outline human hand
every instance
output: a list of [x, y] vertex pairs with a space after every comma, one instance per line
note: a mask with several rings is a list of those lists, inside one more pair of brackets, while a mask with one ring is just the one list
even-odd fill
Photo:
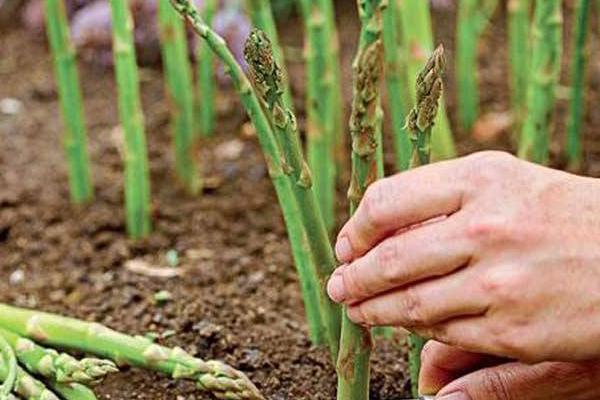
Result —
[[422, 356], [422, 367], [419, 386], [423, 394], [437, 394], [436, 400], [594, 400], [598, 399], [600, 380], [600, 362], [567, 363], [557, 362], [550, 362], [534, 365], [527, 365], [503, 360], [490, 356], [466, 352], [431, 340], [425, 347]]
[[333, 300], [349, 304], [349, 317], [359, 324], [402, 326], [425, 336], [472, 351], [532, 362], [600, 359], [600, 188], [600, 181], [576, 176], [535, 165], [498, 152], [484, 152], [460, 159], [430, 165], [378, 181], [370, 187], [355, 214], [345, 225], [338, 236], [336, 252], [339, 259], [347, 264], [337, 269], [329, 281], [328, 292]]

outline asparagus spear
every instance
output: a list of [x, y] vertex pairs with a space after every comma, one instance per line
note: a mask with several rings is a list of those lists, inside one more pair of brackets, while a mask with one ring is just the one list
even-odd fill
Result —
[[[350, 131], [352, 142], [352, 176], [348, 195], [352, 214], [356, 209], [368, 186], [376, 180], [381, 171], [378, 165], [378, 149], [381, 144], [378, 136], [381, 121], [380, 102], [380, 83], [383, 73], [382, 9], [386, 2], [379, 0], [356, 0], [361, 21], [359, 48], [353, 66], [353, 98], [350, 122]], [[369, 361], [372, 344], [371, 335], [368, 329], [354, 324], [344, 312], [340, 345], [340, 352], [337, 365], [338, 379], [337, 400], [368, 400], [370, 370]]]
[[93, 190], [90, 173], [89, 159], [87, 151], [86, 129], [83, 115], [81, 95], [74, 47], [70, 41], [69, 32], [64, 0], [45, 0], [45, 10], [47, 33], [54, 60], [54, 65], [60, 101], [65, 127], [64, 145], [67, 156], [71, 198], [74, 203], [83, 203], [91, 200], [93, 196]]
[[20, 364], [24, 366], [31, 374], [38, 375], [53, 381], [60, 383], [73, 383], [92, 384], [99, 383], [107, 374], [119, 371], [113, 362], [106, 360], [91, 358], [86, 358], [78, 360], [66, 353], [59, 353], [52, 349], [47, 349], [39, 345], [8, 330], [0, 328], [0, 333], [6, 340], [12, 348]]
[[97, 399], [94, 393], [91, 389], [84, 385], [77, 383], [71, 383], [63, 384], [55, 382], [49, 381], [48, 386], [64, 400], [95, 400]]
[[[214, 132], [216, 116], [215, 107], [216, 88], [215, 69], [215, 63], [212, 53], [204, 41], [200, 40], [197, 46], [197, 55], [196, 59], [197, 67], [197, 79], [198, 91], [196, 101], [198, 120], [197, 122], [201, 135], [206, 137], [211, 136]], [[210, 25], [219, 5], [217, 0], [204, 0], [203, 11], [204, 20]]]
[[164, 373], [175, 379], [185, 379], [197, 381], [199, 389], [210, 392], [219, 399], [260, 400], [264, 399], [258, 390], [244, 374], [219, 361], [205, 361], [190, 355], [180, 348], [167, 348], [154, 343], [144, 337], [133, 337], [112, 330], [102, 325], [50, 314], [0, 304], [0, 326], [17, 334], [43, 344], [80, 351], [111, 359], [118, 364], [127, 364]]
[[[331, 353], [335, 357], [337, 353], [339, 338], [339, 308], [330, 301], [326, 293], [326, 282], [336, 263], [333, 252], [317, 210], [308, 208], [307, 204], [298, 204], [288, 177], [284, 170], [288, 167], [284, 164], [279, 144], [273, 133], [269, 119], [264, 114], [260, 101], [247, 78], [224, 42], [202, 19], [197, 11], [188, 0], [171, 0], [176, 10], [186, 17], [194, 29], [207, 43], [217, 56], [226, 66], [229, 74], [247, 112], [256, 129], [258, 138], [264, 154], [272, 181], [274, 185], [289, 231], [289, 224], [298, 219], [302, 221], [307, 234], [306, 240], [311, 251], [317, 271], [310, 271], [318, 276], [314, 278], [319, 284], [319, 302]], [[312, 215], [311, 219], [304, 220], [299, 217], [299, 211]]]
[[145, 133], [139, 91], [139, 81], [132, 32], [132, 19], [128, 0], [110, 0], [112, 16], [113, 38], [113, 52], [118, 92], [119, 114], [125, 137], [125, 196], [127, 231], [134, 238], [140, 238], [149, 234], [151, 229], [150, 214], [150, 184]]
[[582, 159], [581, 134], [583, 114], [585, 109], [585, 94], [584, 90], [585, 78], [585, 70], [588, 56], [586, 48], [586, 43], [589, 24], [589, 0], [578, 0], [576, 6], [576, 23], [574, 26], [574, 50], [571, 68], [572, 90], [572, 94], [570, 106], [570, 116], [568, 121], [567, 134], [567, 154], [571, 169], [579, 169]]
[[[445, 67], [444, 50], [442, 45], [435, 50], [422, 71], [418, 75], [416, 83], [417, 100], [407, 119], [407, 126], [411, 134], [411, 140], [413, 144], [413, 154], [411, 168], [429, 164], [431, 155], [431, 136], [443, 91], [443, 82], [442, 78]], [[420, 368], [420, 355], [426, 340], [412, 333], [409, 337], [409, 367], [411, 378], [413, 396], [418, 396], [418, 380]]]
[[477, 48], [478, 40], [488, 24], [490, 18], [497, 7], [498, 0], [460, 0], [459, 5], [457, 41], [457, 65], [456, 70], [458, 86], [459, 103], [459, 115], [461, 123], [465, 130], [470, 131], [477, 118], [479, 111], [479, 92], [477, 78]]
[[529, 57], [531, 45], [530, 34], [530, 13], [532, 0], [509, 0], [507, 4], [509, 32], [510, 75], [511, 87], [511, 100], [514, 118], [515, 118], [515, 132], [520, 133], [526, 113], [526, 105], [529, 68]]
[[197, 145], [194, 116], [194, 98], [192, 90], [192, 79], [188, 56], [188, 49], [184, 24], [171, 6], [169, 0], [158, 0], [158, 15], [160, 32], [162, 56], [172, 114], [172, 125], [174, 140], [176, 172], [187, 191], [191, 194], [197, 194], [201, 188], [201, 184], [196, 157]]
[[[13, 390], [16, 395], [28, 400], [59, 400], [59, 398], [40, 381], [34, 378], [25, 371], [21, 367], [17, 366], [15, 370], [15, 382]], [[9, 372], [6, 364], [0, 361], [0, 380], [6, 378]], [[0, 398], [7, 399], [10, 397], [0, 397]]]
[[17, 366], [16, 357], [12, 348], [10, 345], [2, 335], [0, 335], [0, 365], [3, 367], [0, 376], [0, 381], [2, 384], [0, 387], [0, 400], [5, 400], [16, 385], [17, 375]]

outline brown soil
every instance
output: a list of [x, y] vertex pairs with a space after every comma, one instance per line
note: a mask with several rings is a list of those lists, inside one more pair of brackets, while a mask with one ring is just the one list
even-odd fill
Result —
[[[0, 33], [0, 98], [15, 97], [24, 103], [24, 111], [15, 116], [0, 115], [0, 301], [96, 321], [130, 334], [164, 333], [163, 344], [181, 346], [204, 359], [220, 359], [246, 372], [269, 399], [331, 399], [335, 397], [335, 372], [324, 349], [310, 347], [297, 282], [278, 206], [255, 139], [239, 139], [246, 116], [233, 95], [225, 91], [219, 99], [220, 119], [216, 136], [202, 144], [202, 168], [210, 187], [201, 198], [190, 198], [174, 183], [167, 111], [160, 71], [144, 69], [141, 74], [153, 187], [154, 233], [144, 242], [131, 242], [124, 234], [123, 214], [122, 167], [114, 84], [111, 72], [81, 64], [81, 71], [96, 190], [95, 203], [80, 209], [70, 207], [60, 137], [61, 125], [49, 58], [45, 45], [18, 28]], [[133, 368], [112, 377], [97, 389], [100, 399], [209, 399], [208, 395], [198, 393], [191, 384], [178, 382]], [[496, 16], [496, 25], [482, 47], [482, 99], [484, 111], [508, 109], [503, 15]], [[373, 360], [372, 399], [395, 399], [408, 395], [402, 333], [397, 333], [393, 340], [378, 340]], [[166, 266], [168, 250], [177, 250], [182, 278], [157, 279], [130, 272], [123, 265], [135, 258], [156, 266]], [[356, 35], [354, 7], [340, 7], [346, 83]], [[435, 13], [436, 35], [448, 47], [451, 58], [454, 16], [450, 11]], [[295, 91], [302, 95], [302, 71], [297, 62], [291, 66]], [[154, 303], [153, 296], [159, 289], [171, 291], [174, 299], [161, 306]], [[300, 29], [288, 29], [284, 40], [296, 49], [301, 42]], [[229, 157], [222, 149], [233, 141], [240, 141], [243, 147], [238, 157]], [[600, 175], [598, 151], [588, 153], [590, 173]], [[587, 113], [586, 135], [600, 124], [598, 113]], [[464, 138], [460, 146], [462, 153], [482, 147]], [[598, 99], [598, 79], [592, 79], [591, 101]], [[450, 116], [454, 116], [454, 96], [449, 97]], [[451, 94], [454, 87], [450, 70], [448, 87]], [[562, 121], [565, 114], [564, 100], [559, 107]], [[15, 271], [22, 271], [25, 279], [17, 281]], [[346, 207], [340, 194], [340, 211]]]

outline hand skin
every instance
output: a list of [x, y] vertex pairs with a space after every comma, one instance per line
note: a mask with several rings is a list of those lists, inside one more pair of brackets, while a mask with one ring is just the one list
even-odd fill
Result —
[[580, 177], [538, 166], [499, 152], [482, 152], [461, 159], [433, 164], [378, 181], [369, 188], [357, 211], [340, 232], [336, 246], [337, 258], [346, 264], [337, 269], [328, 282], [328, 293], [334, 301], [347, 303], [349, 317], [357, 323], [370, 326], [401, 326], [427, 337], [474, 352], [494, 355], [531, 363], [546, 361], [581, 361], [600, 358], [600, 180]]
[[597, 400], [600, 395], [600, 361], [575, 363], [549, 362], [533, 365], [526, 365], [489, 356], [468, 352], [430, 340], [426, 345], [422, 354], [422, 367], [419, 384], [422, 394], [437, 394], [436, 399], [441, 400], [587, 400]]

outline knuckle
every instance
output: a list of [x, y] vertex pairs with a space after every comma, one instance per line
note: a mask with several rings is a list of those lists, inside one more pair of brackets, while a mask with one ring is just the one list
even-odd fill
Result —
[[468, 223], [465, 229], [465, 234], [468, 240], [477, 243], [485, 243], [485, 244], [502, 242], [518, 238], [519, 234], [519, 229], [512, 224], [504, 216], [493, 216], [495, 217], [478, 218]]
[[503, 267], [493, 268], [485, 273], [480, 280], [481, 291], [491, 297], [493, 303], [504, 306], [508, 304], [513, 304], [519, 300], [527, 285], [526, 279], [522, 275], [517, 269], [504, 266]]
[[476, 184], [489, 184], [503, 177], [512, 167], [516, 158], [508, 153], [499, 151], [483, 151], [467, 157], [467, 172], [470, 178], [474, 180]]
[[420, 355], [421, 363], [424, 365], [432, 365], [434, 359], [435, 353], [435, 346], [436, 342], [434, 341], [429, 341], [425, 343], [425, 344]]
[[356, 264], [350, 264], [347, 268], [343, 269], [342, 276], [345, 288], [347, 292], [351, 298], [361, 298], [366, 296], [369, 294], [368, 291], [362, 282], [360, 271]]
[[395, 240], [389, 239], [380, 244], [377, 248], [375, 258], [376, 265], [379, 271], [384, 275], [385, 279], [392, 278], [394, 274], [390, 271], [392, 266], [396, 263], [400, 254], [399, 250], [398, 245]]
[[507, 375], [496, 370], [492, 369], [487, 369], [481, 382], [482, 390], [485, 394], [487, 399], [502, 400], [515, 400], [509, 388], [510, 388]]
[[428, 326], [429, 320], [428, 316], [426, 314], [421, 297], [414, 289], [408, 287], [401, 296], [400, 306], [403, 310], [404, 318], [403, 324], [409, 327], [413, 327], [417, 326], [421, 327]]
[[381, 211], [386, 201], [386, 191], [382, 182], [378, 181], [368, 187], [361, 203], [367, 223], [372, 227], [377, 227], [384, 223], [385, 221]]

